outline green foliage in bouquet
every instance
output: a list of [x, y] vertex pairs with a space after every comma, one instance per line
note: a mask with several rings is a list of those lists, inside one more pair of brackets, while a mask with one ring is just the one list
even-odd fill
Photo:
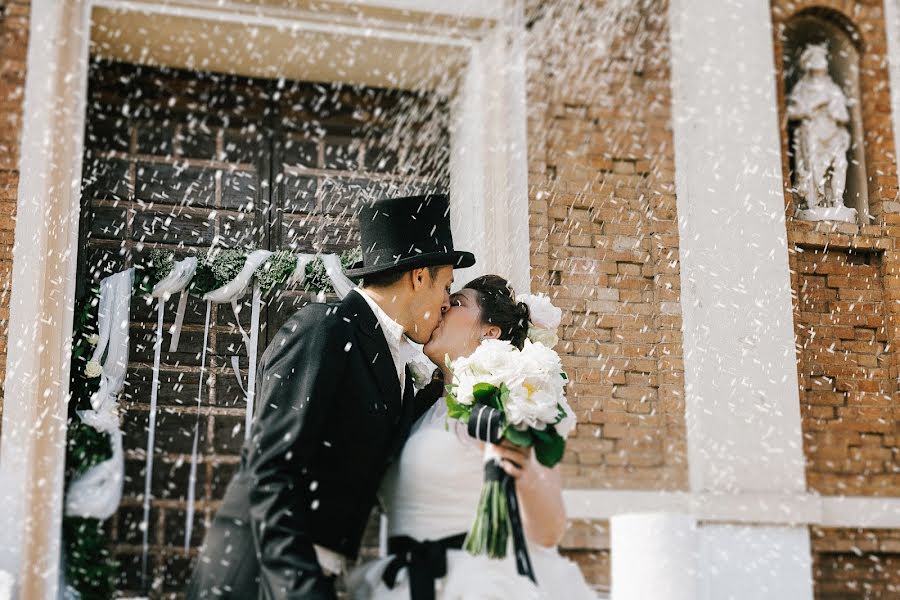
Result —
[[[550, 425], [543, 430], [538, 430], [531, 428], [520, 430], [510, 424], [505, 424], [502, 433], [503, 437], [512, 443], [523, 448], [533, 447], [537, 460], [546, 467], [551, 468], [561, 461], [565, 451], [565, 439], [557, 433], [554, 427]], [[452, 385], [447, 395], [448, 418], [460, 420], [467, 422], [474, 407], [481, 404], [497, 409], [502, 413], [505, 411], [505, 405], [509, 398], [509, 390], [506, 385], [501, 383], [499, 387], [485, 383], [478, 383], [473, 388], [475, 403], [471, 406], [458, 402], [453, 394]], [[566, 416], [561, 406], [558, 410], [558, 421]]]

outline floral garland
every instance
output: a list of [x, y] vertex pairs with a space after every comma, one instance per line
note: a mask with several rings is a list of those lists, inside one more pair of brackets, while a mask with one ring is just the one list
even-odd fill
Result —
[[[112, 457], [112, 448], [107, 435], [82, 422], [75, 414], [75, 410], [90, 409], [90, 398], [99, 389], [99, 364], [89, 359], [98, 340], [96, 324], [100, 289], [96, 288], [76, 307], [70, 377], [70, 390], [72, 397], [70, 404], [67, 435], [65, 480], [66, 485], [92, 467]], [[89, 518], [64, 516], [62, 529], [65, 557], [65, 573], [67, 583], [78, 591], [82, 598], [110, 598], [114, 595], [115, 579], [119, 567], [110, 550], [103, 520]]]
[[[90, 398], [98, 389], [103, 367], [91, 357], [98, 341], [97, 326], [97, 312], [99, 300], [99, 287], [77, 304], [73, 332], [70, 379], [71, 398], [66, 450], [66, 485], [92, 467], [110, 458], [113, 452], [108, 436], [84, 423], [75, 414], [75, 410], [90, 409]], [[66, 582], [84, 598], [109, 598], [113, 597], [119, 565], [113, 558], [103, 520], [66, 516], [63, 522]], [[218, 249], [198, 252], [198, 266], [187, 291], [201, 298], [205, 293], [223, 287], [240, 272], [252, 250], [232, 249]], [[171, 272], [176, 262], [174, 252], [153, 249], [135, 267], [133, 295], [149, 298], [155, 285]], [[288, 251], [280, 250], [273, 253], [253, 274], [263, 293], [268, 293], [288, 282], [298, 265], [298, 257]], [[324, 263], [319, 256], [306, 265], [303, 291], [327, 295], [334, 291]], [[361, 259], [361, 250], [356, 248], [340, 254], [342, 267], [347, 270]]]
[[[208, 292], [222, 287], [235, 278], [242, 268], [252, 250], [230, 249], [217, 249], [198, 253], [198, 265], [189, 287], [190, 294], [201, 297]], [[263, 292], [267, 293], [287, 282], [297, 266], [298, 257], [287, 250], [277, 250], [256, 271], [254, 276]], [[153, 287], [171, 271], [175, 262], [175, 252], [153, 249], [146, 260], [136, 266], [135, 291], [148, 296], [152, 293]], [[306, 265], [303, 291], [328, 294], [334, 292], [325, 264], [319, 256]], [[361, 249], [357, 247], [341, 253], [340, 258], [342, 266], [346, 271], [362, 259]]]

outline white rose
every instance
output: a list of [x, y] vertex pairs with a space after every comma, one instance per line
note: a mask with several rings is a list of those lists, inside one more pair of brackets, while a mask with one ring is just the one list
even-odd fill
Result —
[[99, 335], [95, 333], [88, 336], [86, 336], [86, 340], [91, 346], [95, 346], [98, 344], [99, 340]]
[[528, 331], [528, 339], [537, 344], [541, 344], [549, 348], [555, 347], [559, 340], [557, 334], [552, 330], [531, 326]]
[[528, 294], [517, 296], [517, 302], [523, 302], [529, 306], [530, 318], [530, 322], [539, 328], [555, 331], [560, 325], [562, 313], [561, 309], [553, 305], [549, 297], [542, 295], [534, 295]]
[[103, 372], [102, 367], [97, 360], [92, 359], [89, 360], [84, 369], [84, 373], [86, 377], [91, 378], [95, 378], [100, 376]]
[[473, 389], [475, 384], [480, 383], [472, 377], [467, 375], [459, 378], [454, 377], [454, 382], [457, 386], [454, 391], [454, 395], [458, 403], [470, 406], [474, 403], [474, 394]]
[[564, 397], [560, 400], [559, 404], [563, 409], [566, 414], [555, 426], [555, 429], [558, 434], [564, 438], [567, 437], [574, 430], [577, 423], [577, 419], [573, 411]]
[[411, 377], [415, 388], [420, 390], [430, 383], [433, 374], [436, 367], [429, 361], [413, 359], [407, 365], [409, 368]]

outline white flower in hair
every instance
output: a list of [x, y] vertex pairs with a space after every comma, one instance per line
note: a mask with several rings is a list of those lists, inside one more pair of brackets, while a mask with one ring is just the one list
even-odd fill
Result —
[[99, 340], [99, 335], [95, 333], [90, 335], [86, 336], [86, 340], [91, 346], [95, 346], [98, 344]]
[[528, 305], [530, 325], [527, 337], [533, 342], [542, 344], [550, 349], [559, 342], [556, 332], [561, 320], [562, 313], [561, 309], [553, 305], [549, 297], [544, 295], [524, 294], [516, 298], [517, 302], [522, 302]]
[[95, 378], [100, 376], [103, 372], [102, 366], [100, 364], [97, 360], [91, 359], [87, 363], [84, 369], [84, 373], [86, 377], [91, 378]]

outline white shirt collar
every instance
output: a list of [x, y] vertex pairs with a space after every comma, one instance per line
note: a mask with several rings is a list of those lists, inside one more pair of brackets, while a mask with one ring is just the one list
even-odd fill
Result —
[[405, 332], [403, 326], [391, 318], [381, 307], [378, 303], [374, 301], [364, 289], [356, 287], [356, 291], [362, 296], [373, 311], [378, 321], [384, 332], [387, 341], [392, 349], [399, 348], [406, 339]]

